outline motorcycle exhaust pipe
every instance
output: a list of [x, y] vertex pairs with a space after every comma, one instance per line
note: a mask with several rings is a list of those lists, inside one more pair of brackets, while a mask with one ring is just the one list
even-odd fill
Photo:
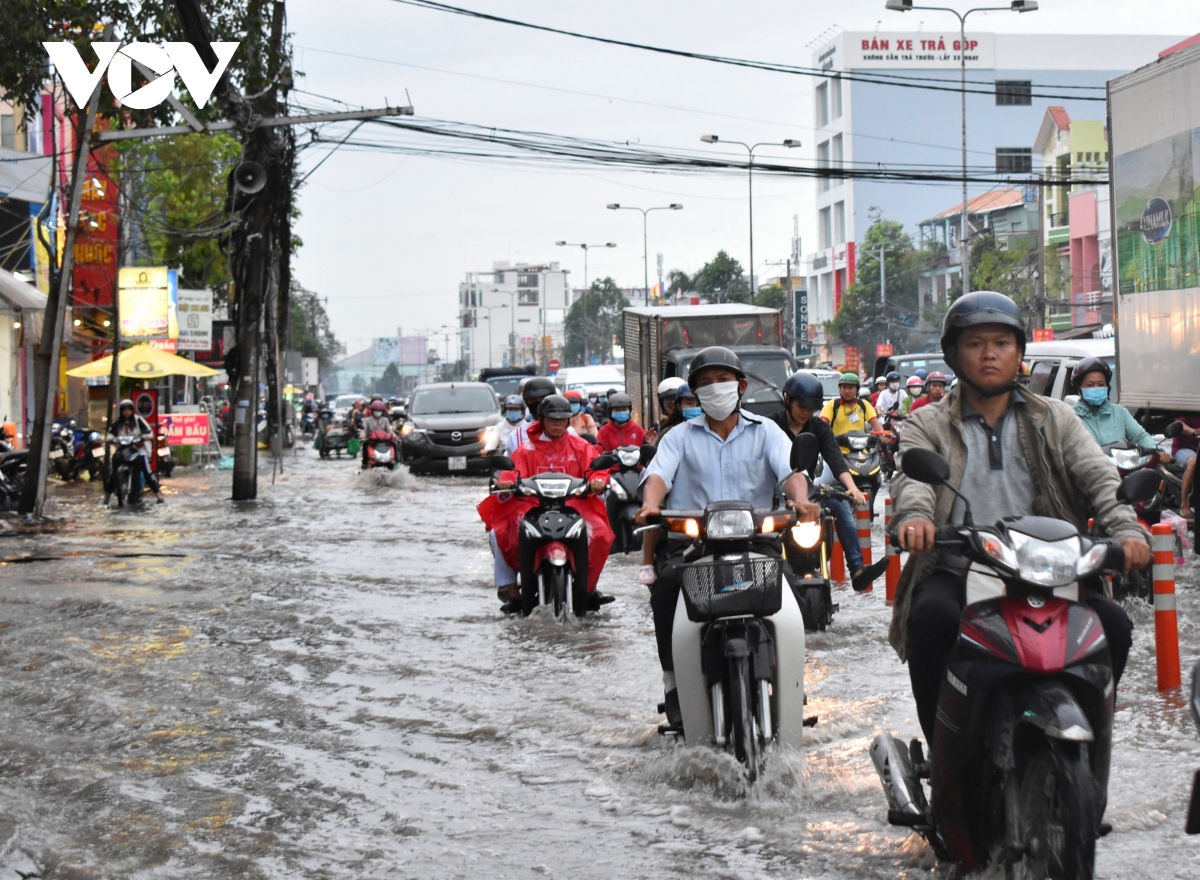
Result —
[[770, 682], [766, 680], [759, 680], [759, 718], [760, 734], [764, 742], [772, 740], [773, 735], [773, 724], [770, 703]]
[[718, 682], [710, 686], [710, 697], [712, 708], [714, 739], [715, 745], [722, 746], [726, 745], [723, 693], [722, 683]]
[[926, 811], [924, 792], [913, 768], [910, 753], [900, 740], [890, 733], [882, 733], [875, 738], [870, 748], [871, 759], [883, 786], [889, 807], [888, 822], [894, 825], [911, 825], [913, 821], [923, 819]]

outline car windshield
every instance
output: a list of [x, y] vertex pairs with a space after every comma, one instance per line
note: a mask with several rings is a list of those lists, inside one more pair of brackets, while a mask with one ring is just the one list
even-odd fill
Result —
[[520, 384], [523, 379], [529, 378], [528, 374], [523, 375], [503, 376], [489, 378], [485, 381], [492, 386], [496, 393], [502, 398], [518, 393], [518, 389]]
[[602, 395], [606, 395], [610, 389], [615, 388], [619, 391], [624, 392], [624, 381], [616, 382], [588, 383], [569, 383], [565, 390], [577, 390], [584, 394], [585, 397], [592, 393], [596, 393]]
[[361, 396], [355, 395], [353, 396], [345, 396], [336, 398], [334, 405], [334, 408], [341, 409], [348, 409], [353, 406], [355, 401], [364, 399]]
[[477, 386], [419, 390], [414, 394], [410, 409], [410, 414], [419, 415], [473, 413], [489, 413], [498, 411], [499, 405], [495, 395], [490, 389]]
[[[786, 355], [781, 352], [758, 354], [739, 352], [739, 357], [748, 380], [747, 391], [743, 399], [745, 403], [773, 399], [781, 399], [781, 390], [790, 372], [791, 365]], [[691, 360], [691, 356], [685, 360], [681, 359], [678, 366], [681, 375], [687, 376]]]
[[923, 369], [929, 372], [941, 372], [946, 373], [950, 371], [944, 360], [939, 355], [931, 355], [924, 357], [910, 359], [906, 358], [896, 364], [895, 370], [901, 374], [902, 379], [906, 380], [915, 374], [918, 369]]
[[838, 385], [840, 374], [832, 373], [828, 375], [819, 375], [813, 374], [822, 385], [823, 392], [825, 399], [840, 396]]

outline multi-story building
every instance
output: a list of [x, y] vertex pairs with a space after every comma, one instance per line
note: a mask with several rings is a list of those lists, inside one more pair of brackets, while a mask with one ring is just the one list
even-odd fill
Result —
[[477, 374], [481, 368], [533, 364], [543, 367], [563, 346], [563, 328], [569, 304], [568, 270], [560, 268], [558, 262], [512, 264], [506, 261], [495, 261], [491, 271], [469, 272], [459, 286], [461, 350], [470, 374]]
[[[833, 169], [934, 170], [953, 176], [961, 171], [958, 31], [924, 29], [919, 31], [842, 32], [814, 50], [814, 65], [830, 75], [813, 79], [816, 134], [811, 138], [816, 164]], [[1180, 39], [1176, 36], [997, 34], [969, 31], [967, 37], [967, 125], [969, 170], [978, 174], [1011, 176], [1015, 184], [1039, 170], [1031, 147], [1050, 104], [1081, 118], [1097, 115], [1103, 107], [1105, 81], [1117, 74], [1140, 66]], [[819, 339], [820, 325], [834, 316], [843, 292], [855, 281], [856, 248], [876, 213], [911, 228], [942, 210], [962, 192], [953, 179], [939, 183], [833, 178], [819, 180], [816, 203], [817, 249], [806, 256], [811, 319]], [[962, 270], [955, 256], [949, 279], [956, 287]], [[970, 185], [972, 196], [996, 188], [988, 184]], [[927, 23], [952, 24], [931, 14]]]

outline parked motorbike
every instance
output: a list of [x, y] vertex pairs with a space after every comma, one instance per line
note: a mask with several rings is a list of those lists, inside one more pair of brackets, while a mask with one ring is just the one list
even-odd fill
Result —
[[[509, 492], [536, 499], [539, 504], [524, 515], [519, 533], [520, 585], [522, 612], [526, 616], [540, 605], [552, 607], [556, 618], [563, 618], [571, 613], [580, 618], [585, 617], [588, 602], [587, 573], [588, 534], [583, 516], [565, 503], [569, 500], [589, 493], [588, 480], [558, 473], [544, 473], [520, 479], [511, 487], [496, 481], [493, 492]], [[515, 471], [515, 464], [506, 455], [492, 456], [492, 467], [502, 471]], [[601, 455], [592, 462], [593, 469], [604, 469], [617, 464], [615, 455]]]
[[616, 458], [619, 468], [610, 474], [609, 489], [605, 501], [609, 522], [615, 537], [611, 553], [627, 553], [641, 550], [643, 539], [634, 522], [634, 518], [640, 506], [640, 484], [643, 467], [648, 466], [656, 451], [656, 446], [646, 444], [641, 447], [633, 446], [620, 447], [611, 454]]
[[169, 439], [165, 431], [159, 430], [156, 434], [157, 476], [169, 478], [173, 471], [176, 461], [169, 443]]
[[367, 439], [367, 450], [366, 469], [385, 467], [389, 470], [394, 470], [396, 465], [396, 456], [395, 435], [389, 430], [380, 429], [371, 433]]
[[[1200, 834], [1200, 770], [1196, 770], [1194, 777], [1192, 794], [1185, 829], [1186, 833], [1191, 835]], [[1196, 725], [1200, 730], [1200, 662], [1193, 668], [1192, 689], [1190, 708]]]
[[875, 518], [875, 500], [881, 485], [882, 457], [880, 446], [880, 435], [873, 432], [853, 431], [839, 435], [835, 438], [844, 455], [849, 471], [857, 487], [866, 497], [872, 520]]
[[[1117, 469], [1122, 479], [1135, 472], [1160, 473], [1157, 454], [1144, 452], [1128, 441], [1122, 440], [1101, 447]], [[1113, 597], [1118, 600], [1130, 597], [1139, 598], [1153, 603], [1153, 579], [1150, 569], [1136, 569], [1128, 572], [1117, 572], [1112, 576]], [[1139, 523], [1149, 532], [1151, 526], [1159, 522], [1163, 506], [1163, 493], [1157, 490], [1150, 499], [1135, 505]], [[1160, 475], [1159, 490], [1162, 488]]]
[[[753, 784], [761, 773], [767, 746], [773, 742], [799, 749], [803, 739], [805, 624], [794, 594], [786, 585], [780, 547], [783, 534], [797, 522], [795, 512], [787, 509], [756, 510], [746, 501], [719, 501], [709, 503], [703, 511], [664, 510], [658, 520], [665, 540], [677, 553], [682, 543], [688, 545], [680, 564], [681, 588], [672, 631], [672, 648], [683, 730], [660, 727], [660, 732], [684, 736], [689, 745], [711, 744], [732, 754], [744, 765], [747, 781]], [[816, 438], [804, 433], [793, 442], [792, 469], [810, 470], [818, 454]]]
[[114, 443], [115, 447], [111, 460], [111, 465], [114, 476], [114, 492], [119, 507], [140, 503], [144, 490], [142, 477], [136, 462], [137, 457], [144, 451], [143, 440], [139, 435], [127, 434], [116, 437]]
[[27, 450], [11, 451], [0, 452], [0, 510], [16, 509], [23, 487], [23, 482], [27, 464], [28, 454]]
[[51, 426], [48, 456], [50, 466], [58, 477], [63, 480], [74, 480], [77, 475], [75, 467], [76, 458], [75, 443], [75, 419], [67, 421], [54, 421]]
[[325, 409], [320, 412], [318, 422], [318, 431], [313, 444], [317, 448], [321, 458], [329, 458], [334, 452], [339, 457], [346, 448], [350, 438], [350, 432], [341, 421], [334, 418], [333, 410]]
[[[1115, 688], [1107, 642], [1098, 615], [1080, 600], [1081, 581], [1123, 568], [1124, 553], [1119, 541], [1090, 539], [1062, 520], [1036, 516], [1010, 517], [991, 526], [974, 526], [967, 504], [963, 524], [938, 527], [936, 544], [970, 560], [959, 637], [942, 682], [932, 758], [927, 761], [919, 739], [906, 746], [890, 732], [877, 736], [869, 751], [887, 796], [889, 823], [913, 828], [927, 838], [938, 856], [972, 872], [997, 858], [1009, 877], [1090, 879], [1093, 875], [1095, 844], [1107, 798]], [[919, 448], [907, 450], [900, 465], [908, 478], [931, 485], [948, 485], [950, 465], [933, 451]], [[1147, 499], [1158, 487], [1154, 474], [1147, 472], [1126, 477], [1117, 496], [1128, 504]], [[932, 799], [927, 801], [921, 779], [929, 779]]]
[[825, 502], [830, 499], [839, 499], [854, 504], [849, 495], [834, 485], [816, 484], [811, 486], [809, 499], [822, 506], [822, 519], [818, 522], [797, 523], [785, 532], [783, 545], [785, 556], [795, 575], [794, 590], [804, 621], [806, 631], [825, 631], [840, 606], [832, 601], [832, 581], [829, 569], [832, 548], [835, 537], [835, 519], [825, 508]]

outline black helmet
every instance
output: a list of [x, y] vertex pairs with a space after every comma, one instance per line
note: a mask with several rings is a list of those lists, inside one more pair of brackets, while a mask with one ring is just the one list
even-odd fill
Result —
[[572, 416], [571, 403], [561, 395], [555, 393], [547, 396], [542, 400], [538, 410], [539, 419], [553, 418], [558, 419], [570, 419]]
[[618, 392], [610, 394], [607, 401], [610, 411], [615, 408], [628, 407], [632, 409], [633, 401], [631, 396], [622, 392]]
[[689, 367], [688, 384], [694, 387], [696, 375], [703, 369], [711, 367], [721, 367], [729, 369], [736, 373], [739, 379], [745, 379], [745, 373], [739, 357], [729, 349], [721, 346], [709, 346], [698, 352], [692, 359]]
[[785, 382], [783, 388], [783, 396], [790, 402], [796, 402], [807, 409], [819, 410], [824, 403], [824, 391], [820, 381], [809, 373], [801, 371], [792, 374]]
[[1104, 375], [1106, 387], [1110, 387], [1112, 379], [1112, 370], [1104, 359], [1097, 357], [1088, 357], [1077, 363], [1072, 370], [1072, 388], [1075, 394], [1080, 394], [1080, 385], [1085, 376], [1092, 372], [1100, 372]]
[[553, 380], [547, 377], [536, 376], [526, 380], [521, 389], [521, 395], [530, 409], [534, 409], [537, 402], [549, 395], [554, 395], [558, 392]]
[[886, 378], [887, 382], [897, 382], [901, 381], [901, 377], [900, 373], [896, 371], [892, 371], [887, 374]]
[[957, 360], [957, 343], [962, 331], [968, 327], [985, 324], [999, 324], [1013, 328], [1019, 347], [1023, 352], [1026, 346], [1026, 331], [1019, 306], [1009, 296], [993, 291], [975, 291], [962, 296], [950, 306], [945, 316], [941, 341], [941, 347], [947, 361], [957, 373], [960, 369]]

